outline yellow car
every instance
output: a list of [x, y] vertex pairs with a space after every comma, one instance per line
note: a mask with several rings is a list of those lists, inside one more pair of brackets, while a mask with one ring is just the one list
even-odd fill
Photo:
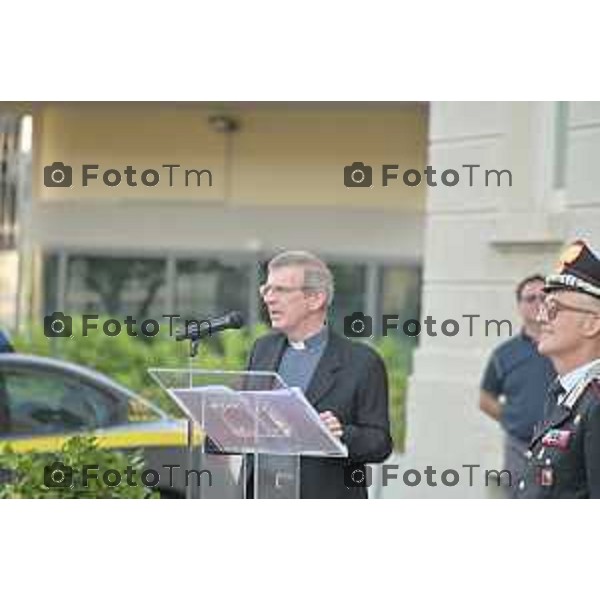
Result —
[[[203, 456], [197, 451], [191, 459], [188, 450], [188, 424], [186, 420], [173, 418], [156, 406], [109, 378], [87, 368], [60, 360], [37, 356], [3, 353], [0, 357], [0, 457], [7, 444], [17, 453], [34, 452], [38, 453], [57, 452], [69, 438], [75, 435], [92, 435], [97, 438], [99, 447], [119, 449], [144, 449], [144, 468], [157, 470], [161, 478], [156, 487], [163, 497], [198, 497], [198, 491], [186, 489], [185, 469], [202, 467]], [[203, 491], [203, 496], [222, 497], [221, 483], [229, 485], [231, 456], [211, 457], [211, 483], [209, 492]], [[202, 433], [196, 430], [193, 441], [196, 448], [201, 447]]]

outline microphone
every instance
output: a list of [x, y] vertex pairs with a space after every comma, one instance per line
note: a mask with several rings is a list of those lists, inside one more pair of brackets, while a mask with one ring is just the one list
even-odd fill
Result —
[[209, 319], [204, 319], [199, 321], [195, 320], [187, 320], [185, 330], [176, 332], [176, 341], [188, 340], [195, 341], [211, 336], [215, 333], [228, 329], [238, 329], [244, 326], [244, 320], [242, 314], [237, 311], [232, 311], [220, 317]]

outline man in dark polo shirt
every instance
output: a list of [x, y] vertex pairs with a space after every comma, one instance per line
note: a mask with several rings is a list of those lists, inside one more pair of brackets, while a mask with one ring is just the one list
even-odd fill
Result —
[[519, 283], [516, 289], [516, 295], [519, 313], [522, 320], [522, 329], [520, 333], [498, 347], [493, 352], [486, 366], [481, 384], [480, 409], [500, 423], [505, 433], [504, 460], [504, 468], [511, 473], [510, 482], [505, 478], [502, 483], [511, 488], [506, 491], [510, 497], [514, 497], [517, 483], [523, 475], [526, 464], [526, 452], [537, 422], [542, 421], [548, 396], [548, 389], [557, 375], [549, 359], [539, 354], [537, 347], [540, 331], [540, 326], [537, 317], [540, 305], [544, 300], [544, 278], [537, 274], [528, 277]]

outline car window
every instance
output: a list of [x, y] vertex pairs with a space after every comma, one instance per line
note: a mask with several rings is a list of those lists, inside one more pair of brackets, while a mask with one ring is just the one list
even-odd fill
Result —
[[130, 422], [143, 422], [160, 420], [163, 416], [151, 404], [139, 397], [134, 397], [129, 399], [128, 408], [128, 418]]
[[2, 371], [0, 375], [0, 433], [7, 433], [11, 435], [48, 434], [93, 429], [127, 421], [127, 403], [125, 399], [118, 398], [109, 393], [68, 375], [54, 372], [19, 368]]

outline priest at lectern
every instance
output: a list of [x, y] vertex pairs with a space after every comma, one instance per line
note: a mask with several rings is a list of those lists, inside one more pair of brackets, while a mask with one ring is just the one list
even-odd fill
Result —
[[317, 257], [305, 251], [286, 251], [269, 261], [267, 282], [259, 289], [269, 315], [273, 331], [257, 340], [251, 351], [248, 367], [250, 371], [276, 371], [288, 386], [301, 388], [331, 433], [347, 447], [348, 458], [302, 457], [300, 471], [300, 497], [305, 498], [367, 498], [367, 490], [361, 483], [348, 479], [349, 469], [354, 472], [366, 463], [384, 462], [392, 450], [388, 410], [388, 386], [385, 365], [377, 353], [365, 344], [354, 342], [333, 332], [326, 324], [327, 311], [333, 300], [334, 284], [331, 272], [325, 263]]

